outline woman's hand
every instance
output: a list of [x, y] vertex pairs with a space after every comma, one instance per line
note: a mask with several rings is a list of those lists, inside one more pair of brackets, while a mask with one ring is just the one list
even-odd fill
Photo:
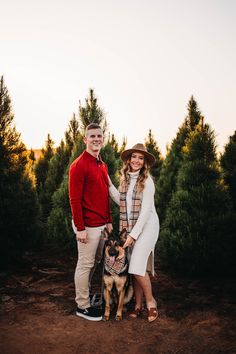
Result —
[[129, 235], [128, 235], [126, 240], [123, 246], [123, 248], [130, 247], [134, 244], [135, 240]]

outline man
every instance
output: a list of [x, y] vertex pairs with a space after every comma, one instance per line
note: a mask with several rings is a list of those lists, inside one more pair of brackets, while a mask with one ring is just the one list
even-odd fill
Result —
[[101, 310], [91, 307], [89, 293], [89, 277], [95, 262], [96, 253], [99, 245], [101, 250], [101, 232], [107, 226], [108, 232], [112, 231], [108, 185], [108, 174], [107, 167], [101, 159], [99, 154], [104, 142], [103, 132], [101, 128], [98, 124], [92, 123], [87, 126], [85, 133], [84, 141], [86, 145], [86, 150], [71, 164], [69, 172], [69, 195], [73, 221], [78, 247], [78, 261], [75, 272], [75, 284], [76, 296], [75, 300], [77, 304], [76, 315], [92, 321], [98, 321], [102, 319], [102, 315]]

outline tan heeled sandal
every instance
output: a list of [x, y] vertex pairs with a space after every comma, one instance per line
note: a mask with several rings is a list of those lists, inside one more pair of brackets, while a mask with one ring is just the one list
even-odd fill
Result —
[[129, 317], [134, 318], [136, 318], [140, 316], [142, 311], [141, 309], [137, 308], [133, 310], [129, 313]]
[[147, 308], [148, 314], [148, 322], [152, 322], [156, 320], [159, 314], [158, 313], [156, 300], [154, 298], [155, 307]]
[[156, 320], [158, 316], [158, 311], [156, 307], [151, 307], [153, 308], [149, 308], [148, 311], [148, 322], [152, 322]]

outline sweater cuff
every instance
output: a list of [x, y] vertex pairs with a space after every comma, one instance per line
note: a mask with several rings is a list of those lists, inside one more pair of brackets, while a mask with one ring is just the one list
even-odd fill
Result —
[[81, 226], [82, 227], [77, 227], [75, 224], [73, 218], [72, 221], [72, 227], [75, 234], [78, 232], [76, 231], [84, 231], [85, 229], [85, 227]]
[[138, 236], [134, 236], [131, 234], [128, 235], [133, 238], [135, 240], [137, 240]]

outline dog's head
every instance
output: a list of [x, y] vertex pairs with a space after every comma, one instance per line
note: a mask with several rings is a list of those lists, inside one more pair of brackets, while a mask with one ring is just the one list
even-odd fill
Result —
[[126, 235], [127, 233], [125, 228], [119, 235], [115, 235], [112, 233], [109, 234], [106, 229], [105, 232], [106, 234], [107, 232], [107, 238], [105, 242], [105, 255], [110, 258], [114, 258], [115, 261], [115, 259], [124, 257], [125, 253], [125, 251], [123, 248], [124, 243], [126, 239]]

